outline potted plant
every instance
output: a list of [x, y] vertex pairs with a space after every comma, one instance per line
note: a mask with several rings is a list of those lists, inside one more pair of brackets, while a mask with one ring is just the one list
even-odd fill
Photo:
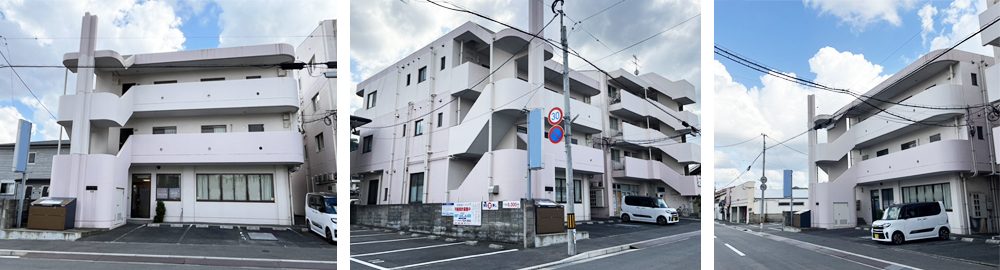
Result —
[[156, 223], [162, 223], [163, 221], [166, 210], [164, 203], [161, 201], [157, 201], [156, 212], [153, 222]]

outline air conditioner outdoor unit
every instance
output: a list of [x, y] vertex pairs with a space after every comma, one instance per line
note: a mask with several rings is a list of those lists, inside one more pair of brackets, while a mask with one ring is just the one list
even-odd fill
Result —
[[488, 188], [488, 193], [491, 194], [499, 194], [499, 187], [498, 185], [494, 185], [489, 187]]

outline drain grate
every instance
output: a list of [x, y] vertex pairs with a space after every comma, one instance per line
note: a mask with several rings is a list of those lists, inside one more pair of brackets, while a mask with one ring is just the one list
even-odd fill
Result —
[[277, 238], [272, 235], [274, 234], [269, 233], [249, 232], [248, 235], [249, 236], [251, 240], [260, 240], [277, 241]]

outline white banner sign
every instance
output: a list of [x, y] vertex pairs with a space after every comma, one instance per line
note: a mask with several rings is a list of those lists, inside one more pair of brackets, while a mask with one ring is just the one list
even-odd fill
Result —
[[521, 208], [521, 202], [519, 201], [503, 201], [502, 204], [502, 208], [506, 209], [513, 208]]
[[454, 214], [453, 225], [460, 225], [481, 226], [481, 213], [482, 209], [479, 202], [466, 202], [462, 203], [454, 203]]
[[443, 203], [442, 206], [442, 216], [454, 216], [455, 210], [454, 212], [455, 204], [453, 203]]
[[501, 207], [500, 206], [498, 201], [484, 201], [486, 202], [482, 202], [482, 210], [497, 210]]

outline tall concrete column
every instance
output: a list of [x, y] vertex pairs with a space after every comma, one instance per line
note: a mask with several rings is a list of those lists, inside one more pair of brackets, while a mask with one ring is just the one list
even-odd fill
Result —
[[[90, 152], [90, 137], [91, 132], [90, 121], [91, 104], [94, 78], [94, 54], [96, 45], [97, 23], [97, 17], [86, 13], [82, 20], [81, 38], [77, 72], [76, 100], [75, 109], [72, 123], [73, 127], [70, 137], [72, 142], [70, 149], [71, 161], [68, 185], [66, 186], [67, 192], [61, 192], [74, 197], [79, 197], [80, 191], [79, 187], [87, 174], [87, 156]], [[77, 220], [90, 218], [78, 215]]]
[[809, 128], [808, 135], [808, 173], [807, 178], [809, 182], [809, 198], [812, 200], [808, 206], [811, 211], [812, 215], [816, 215], [818, 209], [815, 201], [817, 197], [815, 188], [818, 181], [818, 169], [816, 165], [816, 156], [817, 134], [816, 130], [812, 129], [815, 125], [814, 121], [815, 115], [815, 95], [808, 95], [807, 100], [807, 128]]

